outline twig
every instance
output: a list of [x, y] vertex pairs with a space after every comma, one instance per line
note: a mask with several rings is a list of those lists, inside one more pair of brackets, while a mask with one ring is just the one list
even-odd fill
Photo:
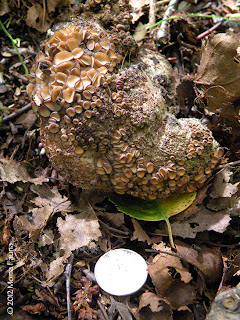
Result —
[[182, 40], [183, 38], [183, 37], [182, 33], [179, 33], [177, 37], [177, 40], [179, 44], [185, 47], [195, 51], [199, 51], [199, 49], [195, 46], [187, 43]]
[[199, 40], [206, 36], [207, 35], [208, 35], [219, 27], [224, 21], [223, 19], [222, 21], [221, 21], [217, 23], [212, 27], [210, 28], [206, 31], [200, 34], [195, 38], [198, 40]]
[[97, 303], [101, 311], [103, 316], [105, 319], [105, 320], [109, 320], [109, 318], [103, 306], [99, 300], [97, 300]]
[[26, 77], [23, 75], [22, 75], [15, 71], [13, 71], [11, 72], [13, 76], [21, 80], [25, 83], [28, 83], [29, 82], [27, 77]]
[[220, 165], [215, 169], [220, 169], [230, 166], [235, 166], [240, 165], [240, 160], [236, 160], [238, 161], [231, 162], [221, 165]]
[[[103, 225], [104, 227], [110, 231], [114, 232], [127, 237], [127, 239], [130, 235], [128, 231], [123, 231], [109, 226], [100, 219], [98, 218], [99, 223]], [[123, 238], [125, 238], [124, 236]]]
[[155, 19], [156, 7], [155, 0], [149, 0], [149, 23], [150, 25], [155, 24], [156, 20]]
[[157, 6], [164, 5], [170, 2], [170, 0], [160, 0], [162, 1], [158, 1], [156, 4]]
[[158, 31], [157, 30], [156, 38], [158, 42], [162, 44], [166, 44], [168, 42], [169, 38], [169, 25], [167, 21], [165, 19], [169, 18], [175, 10], [177, 8], [178, 0], [171, 0], [169, 3], [169, 4], [163, 18], [164, 21], [162, 22], [160, 27]]
[[24, 113], [31, 109], [31, 103], [28, 104], [20, 109], [17, 110], [11, 113], [10, 115], [3, 117], [2, 122], [4, 123], [10, 121], [11, 121]]
[[67, 266], [65, 271], [66, 281], [66, 290], [67, 304], [67, 308], [68, 318], [66, 319], [70, 320], [72, 319], [71, 310], [71, 306], [70, 289], [70, 279], [71, 275], [72, 267], [74, 256], [74, 255], [75, 254], [71, 253], [68, 265]]
[[[1, 132], [5, 131], [6, 132], [11, 131], [11, 129], [9, 125], [2, 125], [1, 127], [0, 125], [0, 130]], [[20, 124], [14, 126], [17, 128], [15, 129], [20, 130], [25, 130], [24, 126]]]

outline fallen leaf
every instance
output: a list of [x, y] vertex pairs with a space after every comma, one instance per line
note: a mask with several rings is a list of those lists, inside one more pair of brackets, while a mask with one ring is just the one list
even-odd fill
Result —
[[43, 230], [50, 219], [56, 212], [70, 212], [74, 210], [70, 201], [66, 197], [62, 197], [58, 191], [57, 187], [53, 187], [51, 190], [47, 185], [37, 186], [32, 185], [31, 188], [32, 191], [39, 194], [39, 196], [30, 201], [38, 207], [36, 208], [31, 208], [31, 220], [27, 214], [17, 217], [16, 218], [29, 233], [30, 236], [33, 241], [37, 240], [42, 230]]
[[155, 200], [145, 200], [127, 195], [112, 194], [109, 198], [117, 207], [121, 211], [136, 219], [148, 221], [156, 221], [165, 220], [170, 217], [175, 215], [189, 207], [196, 197], [197, 193], [193, 191], [193, 193], [184, 194]]
[[44, 177], [39, 177], [35, 178], [31, 177], [27, 170], [27, 164], [18, 162], [12, 159], [0, 158], [0, 179], [1, 181], [5, 181], [12, 184], [19, 181], [25, 182], [29, 182], [37, 185], [41, 184], [44, 182], [48, 182], [48, 179], [43, 176]]
[[129, 195], [124, 195], [112, 194], [108, 199], [116, 205], [118, 209], [132, 217], [142, 220], [149, 221], [154, 221], [165, 220], [168, 230], [169, 240], [172, 247], [174, 247], [174, 242], [173, 240], [171, 226], [169, 221], [169, 217], [173, 216], [181, 212], [190, 206], [196, 197], [197, 193], [192, 191], [192, 193], [188, 193], [155, 200], [145, 200], [133, 197]]
[[22, 124], [26, 130], [27, 129], [28, 129], [32, 127], [32, 126], [36, 121], [37, 117], [36, 113], [32, 110], [29, 110], [29, 111], [25, 113], [18, 117], [14, 124]]
[[29, 8], [27, 13], [26, 22], [28, 26], [34, 28], [39, 31], [42, 32], [46, 32], [51, 26], [54, 20], [53, 18], [49, 18], [48, 14], [46, 11], [46, 9], [43, 9], [41, 5], [39, 3], [35, 3], [32, 7]]
[[183, 211], [181, 212], [177, 215], [173, 217], [173, 220], [176, 221], [180, 221], [184, 220], [199, 211], [199, 205], [202, 203], [206, 196], [206, 191], [208, 190], [209, 186], [209, 185], [206, 186], [202, 188], [203, 189], [198, 190], [197, 195], [195, 199], [190, 206]]
[[105, 222], [107, 219], [107, 222], [115, 226], [116, 227], [121, 227], [124, 223], [124, 214], [122, 212], [118, 212], [114, 213], [110, 212], [99, 211], [97, 212], [98, 216], [105, 218], [104, 219]]
[[144, 14], [143, 9], [145, 6], [149, 4], [149, 0], [130, 0], [129, 3], [130, 7], [131, 5], [132, 13], [131, 11], [132, 19], [132, 23], [134, 23]]
[[133, 224], [134, 230], [133, 235], [131, 239], [132, 241], [136, 239], [139, 241], [145, 242], [146, 241], [149, 246], [152, 242], [152, 240], [150, 238], [142, 228], [138, 222], [133, 218], [131, 220]]
[[27, 305], [21, 306], [21, 310], [22, 308], [23, 310], [28, 312], [32, 314], [40, 314], [47, 310], [46, 309], [45, 305], [42, 303], [38, 303], [34, 305]]
[[195, 286], [191, 284], [182, 282], [180, 279], [175, 279], [172, 283], [164, 293], [164, 298], [170, 303], [171, 307], [175, 310], [187, 305], [193, 304], [196, 300], [197, 291]]
[[183, 282], [188, 283], [192, 280], [192, 276], [188, 269], [181, 263], [181, 258], [174, 254], [171, 249], [164, 244], [162, 243], [153, 246], [154, 250], [159, 250], [162, 252], [155, 256], [152, 262], [148, 267], [149, 274], [151, 278], [156, 290], [159, 295], [164, 295], [165, 291], [170, 287], [174, 280], [174, 279], [169, 271], [169, 268], [173, 268], [177, 272], [180, 274], [180, 277]]
[[194, 320], [195, 318], [193, 313], [187, 306], [183, 306], [179, 308], [177, 312], [177, 320]]
[[205, 280], [208, 285], [212, 285], [220, 282], [222, 276], [223, 268], [223, 263], [220, 250], [217, 248], [209, 248], [203, 245], [199, 246], [199, 250], [194, 249], [192, 246], [182, 241], [176, 240], [176, 246], [177, 252], [183, 259], [196, 268], [200, 271]]
[[211, 211], [207, 209], [204, 205], [201, 205], [196, 213], [196, 214], [181, 222], [175, 222], [171, 223], [171, 226], [173, 235], [178, 236], [184, 238], [195, 238], [197, 233], [205, 231], [214, 231], [220, 233], [224, 232], [228, 226], [231, 220], [230, 213], [231, 211], [228, 209], [216, 212]]
[[122, 303], [117, 301], [111, 296], [110, 295], [111, 302], [111, 306], [112, 310], [114, 307], [118, 312], [121, 317], [122, 320], [133, 320], [132, 315], [127, 304], [126, 303]]
[[206, 102], [206, 108], [210, 111], [214, 112], [218, 110], [222, 116], [231, 120], [234, 121], [234, 117], [239, 117], [239, 105], [237, 102], [240, 96], [240, 62], [237, 50], [240, 45], [240, 40], [239, 33], [219, 33], [213, 36], [210, 36], [208, 42], [202, 45], [203, 50], [202, 53], [199, 68], [195, 78], [196, 89], [199, 95], [205, 98]]
[[226, 166], [218, 172], [216, 173], [213, 184], [212, 184], [210, 196], [213, 198], [226, 197], [232, 197], [236, 192], [237, 194], [239, 182], [233, 184], [230, 182], [233, 174], [231, 170], [228, 166]]
[[55, 8], [60, 8], [69, 4], [69, 0], [47, 0], [47, 9], [49, 13], [53, 12], [57, 9]]
[[137, 43], [139, 47], [142, 43], [142, 39], [143, 40], [147, 32], [147, 24], [142, 24], [142, 22], [139, 22], [136, 28], [135, 29], [133, 36], [134, 39]]
[[48, 269], [45, 274], [45, 275], [47, 279], [41, 283], [43, 287], [50, 287], [54, 285], [56, 281], [56, 280], [64, 271], [64, 263], [68, 256], [70, 256], [70, 251], [63, 256], [57, 258], [51, 262]]
[[139, 315], [141, 320], [160, 320], [158, 319], [165, 320], [173, 320], [172, 315], [172, 310], [170, 305], [167, 300], [157, 296], [156, 294], [149, 292], [145, 292], [140, 296], [139, 303]]
[[239, 8], [238, 3], [234, 0], [222, 0], [222, 2], [223, 6], [224, 6], [230, 9], [231, 11], [231, 13], [237, 13], [239, 12]]
[[65, 216], [65, 220], [60, 217], [57, 220], [57, 225], [59, 230], [60, 236], [60, 248], [66, 251], [65, 252], [74, 250], [88, 245], [90, 241], [99, 239], [98, 238], [102, 235], [99, 229], [99, 225], [98, 221], [96, 217], [92, 212], [90, 207], [88, 211], [87, 208], [85, 211], [78, 214], [69, 214]]
[[[229, 283], [234, 283], [233, 279], [231, 278], [233, 277], [239, 272], [240, 268], [240, 252], [239, 254], [237, 250], [237, 255], [229, 261], [226, 263], [225, 263], [224, 267], [222, 283], [223, 286], [228, 284]], [[233, 253], [232, 254], [233, 256]]]
[[6, 15], [5, 14], [10, 12], [12, 10], [9, 8], [8, 1], [9, 0], [1, 0], [0, 3], [0, 16]]
[[49, 229], [45, 229], [47, 230], [44, 230], [42, 234], [41, 234], [38, 242], [38, 246], [41, 247], [52, 244], [54, 239], [54, 235], [53, 230]]

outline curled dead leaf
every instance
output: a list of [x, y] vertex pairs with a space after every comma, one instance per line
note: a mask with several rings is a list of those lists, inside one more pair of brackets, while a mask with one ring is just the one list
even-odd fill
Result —
[[209, 248], [206, 246], [199, 246], [198, 250], [194, 249], [191, 245], [180, 241], [176, 241], [176, 246], [178, 254], [186, 261], [190, 264], [194, 266], [203, 276], [205, 280], [208, 285], [212, 285], [220, 282], [222, 276], [223, 268], [223, 263], [220, 251], [218, 248]]
[[27, 305], [20, 307], [24, 310], [32, 314], [40, 314], [46, 310], [46, 308], [44, 304], [42, 303], [38, 303], [34, 305]]
[[169, 269], [172, 269], [179, 273], [182, 281], [188, 284], [192, 280], [192, 276], [188, 269], [182, 264], [180, 257], [174, 255], [171, 249], [162, 243], [153, 246], [154, 249], [159, 250], [167, 253], [161, 253], [155, 256], [152, 262], [148, 268], [149, 274], [155, 287], [158, 294], [160, 295], [164, 295], [167, 289], [170, 287], [174, 280], [173, 273], [169, 272]]
[[199, 68], [195, 78], [196, 89], [200, 96], [205, 97], [207, 105], [206, 108], [210, 111], [215, 112], [217, 109], [221, 114], [221, 116], [234, 120], [234, 116], [239, 117], [239, 110], [240, 112], [239, 103], [235, 104], [238, 100], [240, 96], [240, 59], [238, 51], [240, 44], [240, 37], [239, 33], [220, 33], [210, 37], [208, 42], [203, 44], [203, 49]]
[[165, 320], [172, 320], [172, 312], [171, 307], [167, 300], [159, 297], [155, 294], [150, 292], [146, 292], [141, 295], [139, 303], [139, 315], [141, 320], [160, 320], [158, 319]]
[[196, 301], [196, 297], [197, 293], [196, 288], [194, 285], [187, 283], [187, 284], [183, 282], [179, 279], [175, 279], [172, 283], [169, 288], [165, 291], [164, 296], [165, 298], [170, 304], [174, 310], [178, 309], [181, 307], [186, 306], [192, 304]]
[[49, 13], [53, 12], [57, 9], [55, 8], [60, 8], [64, 6], [68, 5], [69, 1], [70, 0], [47, 0], [47, 9]]
[[29, 8], [27, 13], [26, 22], [28, 26], [34, 28], [39, 31], [41, 32], [45, 32], [50, 28], [52, 23], [53, 23], [54, 19], [49, 17], [48, 13], [43, 8], [39, 3], [35, 3], [32, 7]]

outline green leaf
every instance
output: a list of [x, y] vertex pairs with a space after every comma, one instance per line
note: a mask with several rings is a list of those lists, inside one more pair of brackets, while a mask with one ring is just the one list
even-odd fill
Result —
[[123, 195], [113, 194], [109, 197], [110, 201], [114, 203], [119, 210], [132, 217], [141, 220], [150, 221], [154, 221], [165, 220], [167, 227], [169, 236], [169, 240], [172, 248], [175, 248], [169, 217], [177, 214], [181, 212], [190, 206], [195, 199], [197, 194], [196, 192], [192, 192], [194, 193], [184, 194], [163, 199], [151, 200], [145, 200], [127, 195]]
[[119, 210], [130, 216], [140, 220], [150, 221], [154, 221], [165, 220], [172, 216], [177, 214], [181, 212], [190, 206], [195, 199], [197, 192], [192, 193], [179, 195], [167, 198], [154, 200], [145, 200], [127, 195], [123, 195], [113, 194], [109, 197], [110, 201], [114, 203]]

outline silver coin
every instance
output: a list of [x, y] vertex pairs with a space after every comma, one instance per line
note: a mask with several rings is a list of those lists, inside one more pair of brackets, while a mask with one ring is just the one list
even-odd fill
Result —
[[127, 249], [116, 249], [108, 252], [102, 256], [97, 262], [95, 266], [94, 272], [96, 280], [99, 286], [105, 291], [110, 294], [118, 296], [128, 295], [133, 293], [140, 289], [146, 281], [148, 274], [147, 268], [147, 264], [143, 257], [137, 253], [131, 250]]

